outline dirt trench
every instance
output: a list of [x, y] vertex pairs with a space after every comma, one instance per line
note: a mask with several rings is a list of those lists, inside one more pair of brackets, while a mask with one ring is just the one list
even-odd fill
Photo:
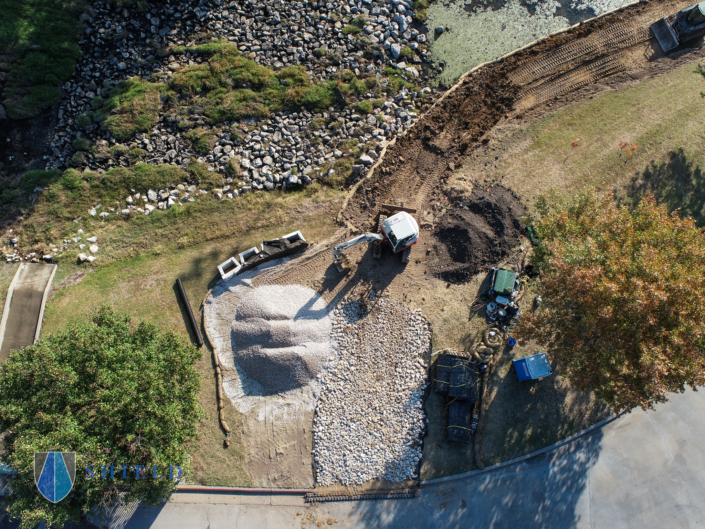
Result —
[[[452, 209], [446, 199], [455, 192], [449, 179], [462, 166], [468, 149], [488, 140], [487, 133], [501, 121], [511, 117], [545, 112], [551, 103], [580, 92], [586, 87], [613, 77], [643, 76], [645, 71], [653, 71], [655, 75], [670, 69], [672, 55], [665, 58], [648, 28], [654, 21], [690, 5], [690, 0], [644, 1], [538, 41], [509, 56], [469, 72], [450, 90], [406, 133], [388, 146], [381, 160], [369, 174], [352, 189], [338, 217], [342, 228], [330, 240], [317, 245], [299, 259], [275, 274], [260, 278], [257, 283], [302, 283], [318, 288], [322, 296], [331, 301], [353, 287], [343, 285], [359, 275], [355, 269], [346, 281], [337, 281], [332, 277], [330, 251], [332, 247], [356, 234], [373, 228], [377, 211], [381, 204], [393, 204], [416, 209], [427, 257], [416, 261], [424, 266], [424, 273], [442, 279], [462, 282], [486, 268], [491, 260], [504, 257], [517, 239], [516, 233], [496, 243], [503, 249], [497, 252], [478, 252], [485, 255], [475, 263], [458, 263], [447, 243], [454, 235], [446, 229], [461, 212], [444, 219], [445, 214]], [[475, 220], [476, 230], [465, 231], [462, 236], [475, 241], [481, 239], [488, 220], [481, 222]], [[516, 219], [524, 213], [517, 206]], [[472, 193], [473, 183], [467, 183], [468, 192]], [[359, 256], [364, 253], [358, 248], [353, 253]]]

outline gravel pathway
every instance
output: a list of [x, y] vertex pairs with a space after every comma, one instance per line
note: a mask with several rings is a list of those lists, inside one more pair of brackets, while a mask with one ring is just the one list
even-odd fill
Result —
[[424, 392], [428, 382], [427, 368], [420, 357], [430, 348], [431, 333], [428, 323], [419, 310], [412, 310], [388, 298], [380, 298], [370, 304], [370, 311], [364, 301], [346, 302], [334, 311], [333, 335], [338, 345], [339, 360], [321, 376], [323, 388], [318, 402], [314, 424], [314, 454], [317, 484], [325, 486], [338, 482], [349, 486], [363, 483], [373, 479], [384, 479], [395, 482], [417, 477], [417, 469], [421, 456], [421, 437], [425, 427], [425, 418], [422, 406]]

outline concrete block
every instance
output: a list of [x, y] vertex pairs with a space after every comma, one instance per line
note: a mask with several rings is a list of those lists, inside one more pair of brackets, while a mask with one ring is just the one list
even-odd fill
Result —
[[241, 268], [241, 264], [235, 257], [231, 257], [231, 258], [217, 266], [219, 272], [222, 279], [226, 280], [233, 276], [237, 274]]
[[246, 264], [246, 260], [251, 257], [259, 253], [260, 251], [257, 247], [253, 247], [239, 254], [240, 261], [242, 265]]
[[299, 240], [306, 242], [305, 238], [304, 237], [300, 231], [296, 231], [289, 234], [282, 236], [283, 239], [287, 239], [289, 242], [293, 243]]

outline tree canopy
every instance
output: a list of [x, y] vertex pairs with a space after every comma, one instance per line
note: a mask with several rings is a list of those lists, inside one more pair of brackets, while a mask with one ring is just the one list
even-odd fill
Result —
[[[189, 471], [188, 444], [196, 435], [196, 424], [201, 412], [197, 402], [201, 378], [194, 365], [201, 352], [175, 334], [161, 331], [147, 322], [132, 326], [129, 318], [104, 307], [94, 314], [90, 321], [71, 326], [24, 349], [12, 352], [6, 362], [0, 365], [0, 430], [5, 432], [3, 461], [18, 473], [10, 485], [14, 493], [7, 498], [9, 514], [22, 519], [22, 527], [33, 527], [41, 520], [59, 528], [69, 519], [77, 521], [96, 505], [121, 501], [142, 501], [152, 505], [169, 496], [176, 481], [167, 479], [169, 465], [181, 467], [186, 475]], [[34, 451], [76, 451], [76, 480], [70, 495], [55, 505], [44, 499], [34, 485]], [[136, 479], [134, 465], [145, 465], [145, 476]], [[87, 480], [87, 465], [93, 465], [95, 476]], [[153, 464], [157, 467], [161, 479], [153, 479]], [[122, 464], [128, 466], [127, 479], [123, 479]], [[110, 479], [109, 465], [114, 465], [114, 479]], [[106, 479], [102, 479], [102, 465], [107, 467]]]
[[567, 202], [553, 195], [550, 199], [542, 197], [537, 201], [537, 216], [530, 221], [539, 240], [531, 261], [542, 273], [536, 285], [542, 299], [541, 310], [526, 315], [519, 330], [520, 336], [535, 339], [547, 348], [549, 354], [576, 387], [593, 391], [617, 412], [627, 411], [637, 406], [646, 409], [666, 400], [668, 392], [682, 392], [686, 385], [694, 387], [705, 384], [705, 235], [690, 218], [683, 218], [657, 204], [653, 196], [646, 196], [633, 210], [616, 204], [613, 196], [588, 189]]

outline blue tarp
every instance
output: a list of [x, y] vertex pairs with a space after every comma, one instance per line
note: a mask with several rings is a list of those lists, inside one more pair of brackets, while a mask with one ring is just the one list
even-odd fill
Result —
[[528, 357], [513, 361], [514, 367], [519, 381], [532, 380], [545, 377], [552, 374], [552, 369], [546, 353], [539, 353]]

